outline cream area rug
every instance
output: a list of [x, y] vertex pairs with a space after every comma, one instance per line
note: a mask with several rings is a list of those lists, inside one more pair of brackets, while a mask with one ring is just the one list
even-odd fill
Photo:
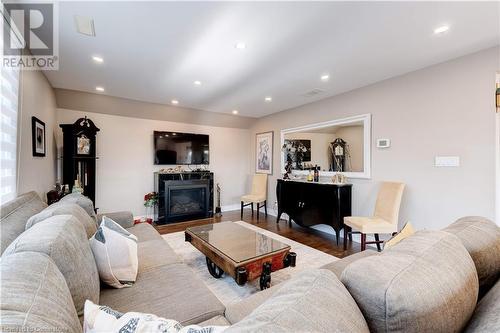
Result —
[[[177, 232], [162, 236], [174, 250], [193, 271], [195, 275], [199, 277], [218, 298], [225, 305], [241, 300], [260, 290], [259, 283], [259, 279], [247, 282], [244, 286], [237, 285], [233, 278], [225, 274], [219, 279], [212, 277], [208, 271], [206, 264], [205, 256], [190, 244], [184, 240], [184, 232]], [[266, 230], [247, 223], [242, 221], [232, 223], [237, 223], [245, 227], [266, 235], [291, 246], [291, 250], [297, 254], [296, 267], [290, 267], [282, 269], [271, 274], [271, 285], [276, 285], [291, 278], [293, 276], [300, 272], [320, 267], [328, 263], [338, 260], [338, 258]]]

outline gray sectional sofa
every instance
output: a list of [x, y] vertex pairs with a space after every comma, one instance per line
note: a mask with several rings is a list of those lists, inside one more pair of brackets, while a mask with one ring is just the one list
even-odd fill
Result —
[[309, 271], [237, 303], [224, 306], [178, 257], [152, 226], [145, 224], [133, 225], [132, 215], [126, 212], [106, 214], [138, 237], [139, 272], [136, 283], [131, 288], [113, 289], [100, 284], [88, 241], [92, 230], [85, 218], [66, 207], [54, 207], [45, 220], [27, 225], [29, 218], [47, 208], [35, 192], [30, 192], [1, 207], [0, 236], [2, 256], [1, 262], [0, 331], [49, 331], [82, 332], [83, 302], [88, 299], [121, 312], [132, 311], [150, 313], [189, 324], [229, 326], [227, 332], [457, 332], [483, 332], [500, 331], [500, 228], [486, 219], [472, 217], [461, 219], [442, 231], [421, 231], [383, 252], [365, 251], [334, 262], [320, 269]]

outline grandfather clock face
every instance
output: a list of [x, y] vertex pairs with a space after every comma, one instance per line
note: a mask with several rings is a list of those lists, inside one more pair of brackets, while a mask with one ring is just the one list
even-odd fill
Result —
[[77, 143], [76, 141], [77, 147], [77, 154], [80, 155], [90, 155], [90, 147], [91, 143], [89, 138], [84, 134], [81, 134], [81, 135], [77, 137]]

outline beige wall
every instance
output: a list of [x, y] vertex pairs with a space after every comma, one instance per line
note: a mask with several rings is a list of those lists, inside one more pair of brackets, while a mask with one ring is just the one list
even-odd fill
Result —
[[[44, 201], [46, 200], [46, 192], [52, 189], [56, 181], [56, 154], [55, 131], [58, 126], [56, 122], [56, 102], [53, 90], [43, 73], [38, 71], [22, 71], [19, 108], [20, 110], [20, 123], [18, 135], [18, 152], [19, 156], [18, 163], [18, 183], [17, 190], [18, 194], [33, 190], [37, 191]], [[31, 126], [32, 116], [36, 117], [45, 123], [46, 137], [46, 157], [34, 157], [32, 154], [32, 139]]]
[[[210, 134], [210, 169], [215, 175], [215, 183], [219, 182], [222, 189], [222, 205], [224, 209], [238, 208], [240, 197], [249, 187], [249, 153], [248, 149], [251, 145], [248, 129], [217, 127], [156, 120], [143, 119], [63, 109], [57, 109], [57, 115], [58, 123], [74, 123], [79, 117], [89, 116], [100, 130], [97, 136], [97, 154], [99, 158], [97, 162], [96, 189], [96, 205], [101, 213], [120, 210], [130, 210], [136, 215], [144, 215], [143, 197], [146, 193], [154, 190], [153, 172], [169, 166], [159, 166], [153, 164], [154, 155], [153, 150], [153, 130]], [[58, 130], [58, 145], [62, 146], [62, 132]]]
[[[261, 118], [251, 129], [251, 134], [273, 130], [275, 134], [274, 151], [280, 151], [280, 130], [339, 118], [368, 113], [372, 113], [372, 176], [371, 180], [353, 179], [353, 214], [368, 215], [372, 213], [379, 183], [383, 180], [403, 181], [407, 184], [400, 216], [401, 221], [411, 220], [417, 228], [442, 228], [460, 216], [475, 214], [494, 219], [495, 203], [495, 113], [493, 93], [494, 89], [495, 71], [499, 69], [499, 48], [493, 48], [484, 51], [420, 70], [327, 99]], [[439, 168], [432, 166], [435, 155], [458, 155], [462, 160], [459, 168]], [[273, 163], [274, 172], [269, 183], [269, 202], [271, 207], [275, 200], [276, 177], [280, 177], [280, 155], [275, 153]], [[392, 148], [380, 150], [375, 147], [375, 138], [389, 138], [392, 142]], [[249, 165], [254, 165], [254, 152]]]

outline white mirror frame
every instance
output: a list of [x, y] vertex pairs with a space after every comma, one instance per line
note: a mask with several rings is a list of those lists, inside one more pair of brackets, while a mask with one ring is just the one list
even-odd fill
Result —
[[[283, 147], [285, 135], [287, 134], [299, 132], [304, 132], [337, 125], [347, 125], [354, 122], [362, 121], [364, 128], [363, 136], [364, 145], [363, 168], [364, 168], [363, 172], [342, 172], [342, 174], [349, 178], [360, 178], [367, 179], [371, 178], [371, 114], [364, 114], [362, 115], [354, 116], [335, 120], [318, 123], [292, 128], [281, 130], [281, 143], [280, 148], [281, 172], [285, 174], [285, 160], [283, 152], [281, 151], [281, 147]], [[332, 177], [338, 172], [326, 171], [322, 171], [319, 175]], [[301, 175], [307, 175], [309, 171], [303, 170], [293, 170], [291, 173]]]

